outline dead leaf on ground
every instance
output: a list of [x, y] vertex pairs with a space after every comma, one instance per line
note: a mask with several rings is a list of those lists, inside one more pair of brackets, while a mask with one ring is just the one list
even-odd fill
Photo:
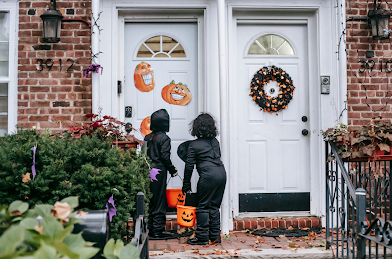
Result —
[[291, 226], [290, 226], [286, 229], [289, 230], [293, 230], [295, 229]]

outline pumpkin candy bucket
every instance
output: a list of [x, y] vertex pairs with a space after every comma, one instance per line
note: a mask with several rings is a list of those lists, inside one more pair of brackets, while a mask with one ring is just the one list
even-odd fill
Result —
[[195, 223], [196, 215], [196, 208], [194, 207], [188, 206], [184, 206], [178, 205], [177, 208], [177, 221], [178, 225], [180, 225], [184, 227], [193, 227]]
[[169, 207], [172, 208], [176, 208], [177, 205], [184, 205], [185, 203], [185, 199], [186, 195], [182, 193], [182, 189], [167, 189], [166, 192], [167, 202]]

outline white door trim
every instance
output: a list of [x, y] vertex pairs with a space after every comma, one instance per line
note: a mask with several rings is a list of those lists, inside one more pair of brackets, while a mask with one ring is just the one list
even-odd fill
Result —
[[[289, 21], [296, 20], [300, 23], [306, 22], [308, 26], [308, 44], [309, 79], [309, 104], [310, 142], [310, 183], [311, 209], [310, 214], [320, 216], [323, 208], [320, 206], [324, 188], [321, 180], [320, 173], [322, 169], [322, 162], [321, 155], [322, 147], [318, 135], [320, 127], [320, 100], [319, 87], [310, 87], [318, 85], [319, 71], [319, 36], [317, 28], [318, 14], [319, 8], [306, 8], [307, 12], [303, 13], [291, 14], [285, 21]], [[270, 21], [278, 23], [282, 23], [282, 17], [275, 12], [271, 14], [265, 13], [259, 17], [237, 14], [234, 12], [244, 10], [244, 6], [240, 7], [229, 4], [229, 53], [237, 53], [236, 38], [236, 32], [238, 24], [244, 22], [248, 24], [256, 20], [260, 23], [264, 23]], [[237, 118], [233, 115], [230, 127], [231, 150], [230, 157], [232, 172], [230, 180], [231, 205], [233, 213], [235, 217], [239, 216], [238, 179], [241, 169], [241, 161], [235, 160], [237, 150], [236, 148], [238, 136], [237, 123]], [[229, 96], [231, 105], [230, 112], [232, 115], [236, 111], [238, 106], [237, 99], [230, 89], [235, 89], [237, 80], [236, 68], [238, 63], [237, 60], [237, 55], [229, 55]], [[268, 216], [261, 213], [252, 215], [256, 216]], [[259, 11], [262, 12], [266, 9], [264, 5]], [[313, 66], [310, 64], [318, 64]], [[257, 11], [257, 8], [252, 9]]]

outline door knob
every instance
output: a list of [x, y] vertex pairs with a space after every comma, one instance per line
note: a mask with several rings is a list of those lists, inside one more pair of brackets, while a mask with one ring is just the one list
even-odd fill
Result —
[[303, 122], [306, 122], [308, 120], [307, 116], [302, 116], [302, 118], [301, 118]]
[[303, 129], [302, 131], [302, 135], [307, 136], [309, 132], [307, 129]]

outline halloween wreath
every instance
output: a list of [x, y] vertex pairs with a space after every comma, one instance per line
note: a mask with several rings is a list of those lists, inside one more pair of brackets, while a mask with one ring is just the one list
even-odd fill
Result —
[[[283, 70], [281, 68], [274, 66], [269, 67], [264, 67], [255, 73], [250, 86], [251, 90], [250, 96], [252, 96], [253, 100], [259, 105], [264, 112], [278, 112], [288, 107], [288, 104], [291, 100], [293, 96], [293, 92], [295, 88], [292, 83], [291, 77]], [[276, 81], [279, 87], [279, 94], [277, 97], [273, 97], [266, 94], [263, 87], [271, 81]]]

